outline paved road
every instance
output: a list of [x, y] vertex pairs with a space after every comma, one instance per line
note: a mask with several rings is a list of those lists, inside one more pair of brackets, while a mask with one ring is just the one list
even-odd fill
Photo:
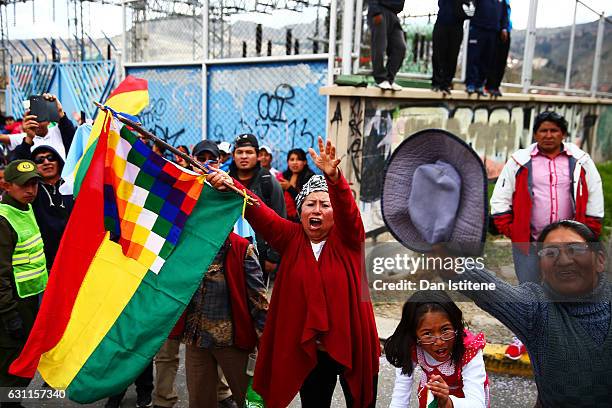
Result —
[[[519, 377], [510, 377], [491, 374], [490, 378], [491, 388], [491, 408], [527, 408], [535, 406], [536, 388], [533, 380]], [[394, 369], [383, 356], [381, 360], [377, 407], [388, 407], [392, 394], [395, 375]], [[59, 401], [38, 401], [24, 402], [24, 406], [30, 408], [88, 407], [104, 407], [104, 401], [88, 405], [81, 405], [65, 400]], [[188, 408], [187, 394], [185, 382], [184, 364], [181, 364], [176, 382], [180, 399], [175, 408]], [[131, 386], [121, 407], [135, 407], [135, 389]], [[343, 408], [345, 405], [341, 390], [338, 384], [332, 406], [336, 408]], [[299, 397], [291, 403], [290, 408], [300, 408]], [[42, 381], [37, 377], [31, 387], [39, 388]], [[181, 359], [184, 357], [184, 348], [182, 347]], [[416, 407], [415, 402], [411, 405]]]

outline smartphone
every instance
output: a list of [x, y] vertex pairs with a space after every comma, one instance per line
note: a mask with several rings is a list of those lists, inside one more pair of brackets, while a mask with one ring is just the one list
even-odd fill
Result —
[[37, 117], [36, 121], [41, 122], [49, 121], [52, 122], [58, 122], [60, 119], [55, 101], [50, 101], [46, 99], [41, 95], [36, 95], [34, 96], [30, 96], [29, 100], [30, 106], [30, 114], [38, 116]]

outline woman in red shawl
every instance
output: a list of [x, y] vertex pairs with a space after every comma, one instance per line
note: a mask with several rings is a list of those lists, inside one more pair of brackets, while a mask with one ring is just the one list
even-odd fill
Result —
[[[304, 186], [296, 201], [301, 224], [290, 222], [280, 217], [259, 199], [261, 206], [250, 206], [246, 212], [247, 221], [281, 254], [281, 261], [260, 346], [254, 380], [254, 389], [261, 394], [268, 408], [287, 407], [299, 390], [303, 408], [322, 408], [330, 406], [334, 389], [339, 375], [348, 407], [362, 408], [375, 406], [380, 349], [365, 271], [364, 252], [365, 233], [359, 211], [347, 182], [338, 169], [335, 148], [329, 140], [325, 146], [319, 137], [320, 155], [309, 149], [313, 161], [326, 177], [314, 176]], [[208, 175], [208, 181], [219, 190], [224, 190], [223, 181], [228, 176], [220, 172]]]

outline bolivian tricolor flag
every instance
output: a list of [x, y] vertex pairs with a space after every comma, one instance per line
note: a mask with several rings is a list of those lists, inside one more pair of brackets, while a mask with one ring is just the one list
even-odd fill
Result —
[[66, 389], [69, 398], [80, 403], [89, 403], [117, 393], [132, 383], [152, 359], [165, 340], [197, 288], [208, 266], [231, 230], [242, 209], [242, 199], [235, 194], [218, 192], [193, 175], [158, 156], [126, 129], [107, 118], [60, 246], [36, 322], [21, 355], [10, 367], [10, 373], [25, 377], [33, 377], [37, 368], [46, 382], [55, 388]]

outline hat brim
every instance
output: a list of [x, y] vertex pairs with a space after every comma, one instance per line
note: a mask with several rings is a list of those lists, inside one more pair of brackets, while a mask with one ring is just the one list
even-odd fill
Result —
[[10, 182], [21, 186], [22, 185], [26, 184], [29, 180], [36, 178], [37, 179], [42, 180], [42, 176], [36, 173], [24, 173], [13, 179]]
[[216, 152], [207, 148], [204, 148], [193, 152], [193, 156], [197, 156], [203, 153], [207, 152], [211, 154], [217, 159], [219, 158], [219, 152]]
[[423, 239], [410, 218], [408, 204], [414, 172], [419, 166], [442, 160], [452, 165], [460, 175], [462, 182], [460, 200], [455, 223], [449, 242], [453, 244], [455, 250], [466, 255], [481, 255], [486, 237], [488, 217], [487, 182], [486, 170], [482, 161], [471, 147], [462, 140], [451, 133], [441, 129], [428, 129], [416, 133], [405, 140], [396, 148], [385, 167], [382, 190], [381, 206], [383, 219], [393, 236], [406, 247], [417, 252], [429, 252], [433, 247]]

